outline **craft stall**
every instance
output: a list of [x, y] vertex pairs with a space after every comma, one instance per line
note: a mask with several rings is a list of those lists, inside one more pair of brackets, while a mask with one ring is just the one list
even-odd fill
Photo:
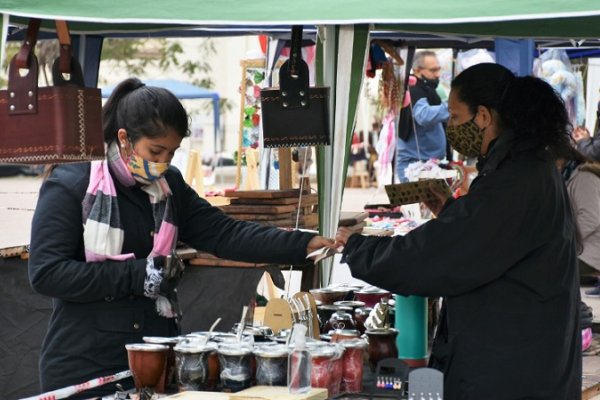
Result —
[[[238, 156], [238, 184], [243, 148], [246, 166], [255, 169], [256, 126], [262, 122], [265, 147], [277, 148], [276, 163], [281, 170], [290, 171], [292, 156], [289, 146], [320, 146], [316, 159], [320, 170], [317, 196], [310, 191], [311, 183], [301, 178], [299, 188], [292, 189], [292, 177], [280, 172], [278, 190], [229, 192], [223, 210], [235, 218], [254, 221], [279, 227], [313, 229], [318, 225], [322, 234], [331, 237], [346, 218], [339, 213], [356, 110], [372, 31], [451, 32], [468, 35], [465, 42], [474, 40], [474, 35], [502, 37], [495, 44], [506, 45], [510, 37], [529, 38], [535, 35], [568, 38], [595, 37], [599, 12], [589, 5], [549, 1], [543, 11], [537, 3], [517, 1], [463, 7], [445, 6], [433, 1], [418, 2], [400, 16], [396, 3], [383, 1], [369, 5], [339, 2], [326, 9], [318, 2], [291, 4], [284, 18], [279, 15], [280, 4], [273, 0], [250, 4], [181, 4], [165, 16], [165, 6], [135, 0], [98, 6], [97, 2], [83, 1], [75, 5], [32, 2], [7, 2], [0, 7], [0, 29], [3, 41], [9, 24], [26, 26], [30, 18], [43, 17], [45, 31], [54, 31], [55, 19], [63, 62], [56, 63], [55, 80], [71, 76], [72, 82], [52, 89], [64, 96], [79, 89], [79, 110], [96, 110], [92, 123], [99, 127], [99, 89], [95, 89], [102, 37], [105, 32], [142, 31], [149, 36], [161, 30], [191, 28], [236, 30], [249, 24], [259, 31], [294, 22], [291, 64], [280, 66], [277, 85], [260, 87], [260, 102], [241, 107], [240, 119], [248, 140], [242, 136]], [[129, 370], [30, 398], [61, 399], [102, 384], [115, 384], [115, 399], [169, 397], [173, 399], [277, 399], [443, 398], [442, 373], [423, 368], [427, 352], [427, 332], [423, 331], [426, 302], [421, 298], [400, 298], [376, 287], [329, 285], [333, 260], [324, 257], [318, 275], [310, 264], [295, 267], [305, 269], [300, 290], [284, 299], [273, 297], [262, 309], [253, 302], [257, 283], [265, 270], [272, 272], [274, 286], [282, 266], [248, 264], [223, 260], [183, 247], [178, 254], [187, 261], [187, 278], [181, 285], [181, 307], [188, 318], [183, 320], [181, 337], [144, 337], [122, 350], [128, 356]], [[17, 350], [28, 347], [31, 356], [38, 351], [40, 329], [45, 325], [52, 305], [29, 289], [20, 244], [6, 252], [16, 256], [3, 261], [3, 279], [10, 283], [3, 292], [3, 302], [12, 310], [5, 326], [26, 315], [28, 329], [7, 332], [2, 343], [9, 363], [22, 365], [2, 382], [6, 388], [22, 374], [34, 375], [38, 361]], [[401, 234], [419, 225], [409, 212], [395, 207], [422, 201], [424, 180], [386, 188], [391, 204], [367, 209], [369, 234]], [[50, 112], [39, 119], [22, 115], [35, 113], [49, 97], [30, 77], [25, 88], [19, 87], [16, 101], [10, 85], [0, 103], [17, 116], [13, 125], [2, 127], [4, 150], [23, 144], [22, 126], [53, 126], [57, 113]], [[68, 142], [59, 150], [54, 142], [34, 142], [26, 156], [8, 162], [84, 161], [103, 158], [100, 136], [88, 144], [77, 134], [83, 124], [68, 124]], [[303, 25], [312, 27], [321, 51], [315, 85], [308, 85], [308, 70], [298, 60]], [[22, 54], [14, 59], [17, 68], [33, 68], [31, 53], [36, 35], [25, 39]], [[200, 291], [220, 304], [218, 315], [201, 312], [194, 294]], [[78, 57], [71, 58], [71, 38], [62, 19], [71, 20], [78, 35]], [[117, 382], [132, 376], [136, 389], [123, 390]], [[365, 214], [350, 216], [349, 227], [363, 222]], [[439, 8], [442, 19], [431, 15], [431, 10]], [[244, 290], [230, 283], [243, 281]], [[20, 388], [9, 388], [11, 398]], [[273, 58], [263, 65], [271, 70]], [[445, 189], [443, 179], [434, 183]], [[533, 46], [532, 40], [517, 45]], [[201, 306], [215, 309], [210, 303]], [[50, 137], [39, 134], [35, 139]]]

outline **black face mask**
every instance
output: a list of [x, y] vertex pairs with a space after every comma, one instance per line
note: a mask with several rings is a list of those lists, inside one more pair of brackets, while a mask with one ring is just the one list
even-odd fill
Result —
[[438, 87], [439, 83], [439, 79], [427, 79], [423, 78], [424, 83], [429, 87], [435, 90]]

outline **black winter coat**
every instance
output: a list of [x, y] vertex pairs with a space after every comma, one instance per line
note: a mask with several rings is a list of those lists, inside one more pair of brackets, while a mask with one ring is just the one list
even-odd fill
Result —
[[[143, 296], [143, 283], [145, 278], [146, 258], [152, 249], [154, 221], [148, 195], [137, 187], [124, 187], [115, 179], [120, 214], [125, 233], [122, 253], [135, 253], [136, 260], [85, 263], [83, 240], [82, 201], [89, 182], [90, 163], [58, 166], [42, 186], [32, 225], [29, 273], [32, 286], [39, 293], [53, 297], [54, 309], [42, 348], [40, 362], [40, 379], [42, 391], [52, 390], [128, 369], [126, 343], [142, 342], [142, 336], [176, 336], [178, 330], [173, 320], [157, 315], [154, 301]], [[196, 249], [209, 252], [223, 258], [256, 262], [289, 263], [302, 264], [305, 260], [307, 243], [313, 235], [299, 232], [288, 232], [230, 218], [201, 198], [184, 181], [178, 170], [172, 168], [165, 174], [174, 197], [175, 221], [179, 228], [179, 239]], [[114, 383], [96, 390], [84, 392], [82, 397], [86, 398], [115, 392]]]
[[578, 323], [579, 288], [574, 224], [565, 187], [554, 163], [545, 151], [535, 150], [535, 146], [517, 142], [508, 135], [504, 138], [500, 136], [468, 194], [448, 204], [439, 216], [402, 237], [384, 238], [352, 235], [345, 246], [345, 258], [354, 276], [401, 295], [445, 296], [446, 310], [440, 337], [436, 337], [431, 356], [433, 363], [445, 373], [445, 400], [487, 400], [534, 399], [571, 400], [581, 398], [581, 335]]

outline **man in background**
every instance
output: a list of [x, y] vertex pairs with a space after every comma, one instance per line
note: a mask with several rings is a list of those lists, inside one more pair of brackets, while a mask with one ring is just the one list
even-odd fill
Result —
[[414, 57], [413, 66], [413, 73], [416, 78], [416, 84], [409, 87], [412, 107], [412, 116], [401, 117], [396, 157], [396, 172], [401, 182], [407, 182], [404, 170], [410, 163], [418, 161], [425, 161], [432, 158], [443, 159], [446, 155], [446, 138], [443, 124], [447, 121], [449, 116], [447, 103], [442, 101], [436, 90], [441, 73], [441, 68], [436, 53], [426, 50], [417, 52]]

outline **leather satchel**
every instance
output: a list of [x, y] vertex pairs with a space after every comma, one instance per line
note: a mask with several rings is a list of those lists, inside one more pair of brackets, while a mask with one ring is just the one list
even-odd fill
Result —
[[99, 88], [84, 88], [83, 75], [79, 62], [71, 56], [71, 41], [66, 21], [55, 21], [60, 44], [60, 55], [53, 64], [52, 73], [54, 86], [38, 87], [38, 60], [34, 53], [34, 49], [40, 25], [40, 19], [30, 19], [26, 37], [19, 52], [12, 59], [9, 68], [8, 89], [0, 91], [0, 163], [15, 163], [36, 164], [78, 162], [103, 159], [105, 154], [103, 135], [101, 93]]
[[309, 75], [308, 66], [301, 57], [302, 26], [293, 26], [290, 57], [282, 66], [279, 71], [279, 88], [268, 88], [261, 90], [262, 123], [263, 129], [264, 147], [284, 147], [318, 145], [330, 145], [329, 110], [329, 101], [330, 91], [329, 87], [309, 87]]

